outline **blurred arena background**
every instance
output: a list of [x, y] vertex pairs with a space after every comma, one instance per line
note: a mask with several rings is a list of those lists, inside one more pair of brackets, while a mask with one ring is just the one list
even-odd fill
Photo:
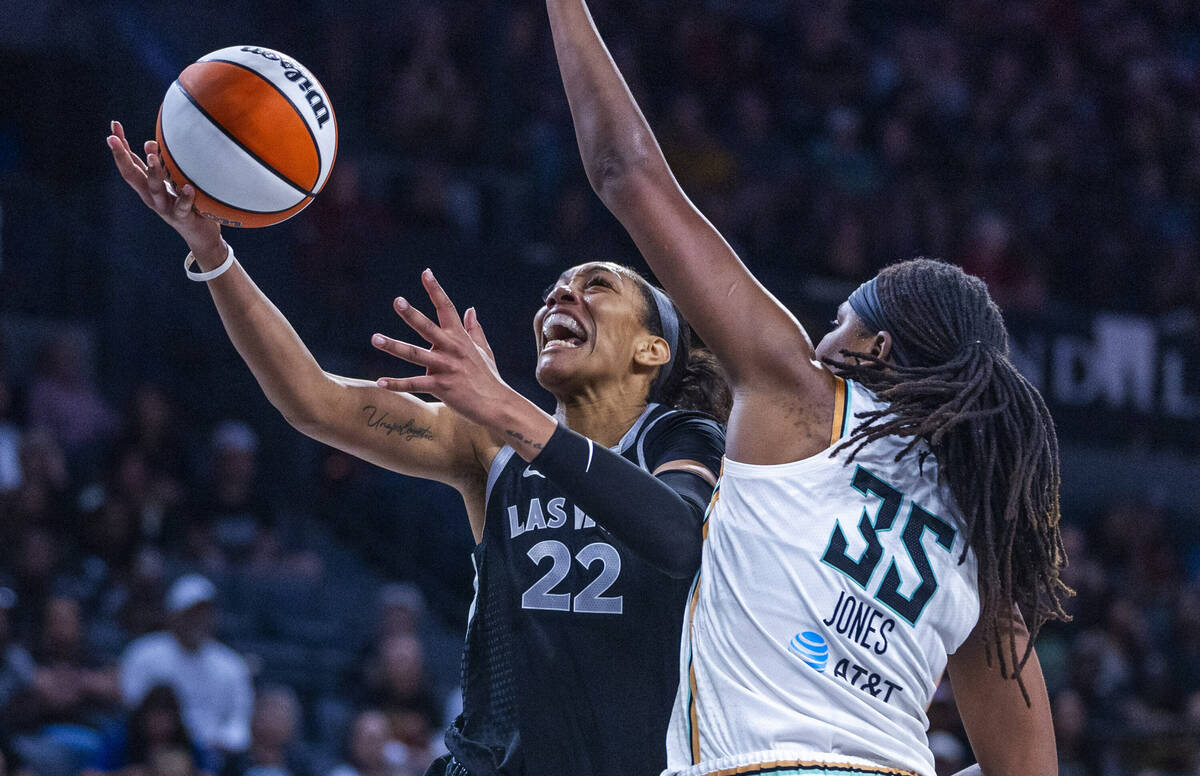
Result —
[[[455, 709], [460, 638], [471, 593], [470, 530], [453, 491], [384, 472], [301, 437], [270, 408], [226, 338], [206, 292], [182, 276], [183, 242], [145, 210], [114, 172], [104, 140], [110, 119], [122, 119], [133, 142], [152, 136], [156, 108], [174, 75], [205, 52], [231, 44], [265, 45], [296, 55], [325, 83], [341, 126], [339, 158], [329, 186], [309, 209], [280, 227], [226, 234], [247, 269], [290, 319], [326, 370], [371, 378], [403, 372], [368, 346], [372, 331], [403, 332], [389, 305], [398, 293], [418, 298], [418, 272], [431, 265], [456, 302], [476, 305], [507, 381], [534, 397], [530, 322], [541, 290], [564, 266], [595, 258], [642, 265], [629, 241], [591, 193], [581, 169], [540, 0], [336, 0], [150, 3], [0, 0], [0, 584], [0, 745], [10, 772], [51, 776], [139, 767], [148, 776], [399, 776], [422, 773]], [[884, 263], [921, 254], [953, 260], [986, 279], [1010, 322], [1015, 359], [1046, 395], [1060, 428], [1073, 622], [1046, 628], [1038, 646], [1052, 694], [1063, 775], [1198, 774], [1200, 764], [1200, 5], [1191, 0], [593, 0], [593, 12], [687, 190], [761, 277], [818, 335], [845, 294]], [[169, 611], [211, 598], [198, 580], [171, 585], [190, 571], [213, 580], [217, 638], [242, 656], [257, 699], [241, 730], [188, 730], [195, 756], [140, 763], [119, 741], [135, 738], [150, 703], [124, 704], [132, 640], [163, 628]], [[931, 709], [931, 742], [947, 774], [972, 759], [947, 686]]]

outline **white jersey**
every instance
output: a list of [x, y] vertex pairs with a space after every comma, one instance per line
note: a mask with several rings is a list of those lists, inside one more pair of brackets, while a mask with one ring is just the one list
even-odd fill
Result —
[[871, 443], [847, 466], [850, 449], [830, 455], [855, 422], [854, 414], [887, 407], [867, 389], [839, 378], [831, 447], [813, 457], [781, 465], [748, 465], [727, 459], [706, 520], [702, 567], [690, 596], [681, 651], [681, 682], [668, 731], [668, 775], [906, 773], [934, 776], [934, 763], [926, 737], [926, 711], [948, 659], [975, 627], [980, 610], [974, 554], [959, 562], [967, 540], [949, 487], [939, 483], [937, 461], [930, 455], [919, 468], [916, 449], [898, 463], [893, 460], [907, 440], [892, 436]]

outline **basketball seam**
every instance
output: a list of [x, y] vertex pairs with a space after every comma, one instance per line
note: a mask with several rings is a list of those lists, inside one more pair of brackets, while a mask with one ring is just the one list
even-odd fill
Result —
[[[296, 207], [304, 202], [303, 199], [301, 202], [283, 209], [274, 211], [258, 211], [236, 205], [222, 200], [200, 186], [194, 181], [189, 178], [188, 180], [198, 192], [203, 194], [211, 199], [215, 202], [228, 208], [234, 211], [239, 211], [255, 215], [273, 215], [286, 212]], [[166, 139], [166, 133], [161, 131], [162, 139], [160, 142], [161, 148], [174, 162], [178, 167], [179, 163], [174, 158], [169, 149]], [[183, 172], [181, 166], [179, 171]]]
[[[253, 74], [262, 80], [282, 96], [287, 104], [293, 109], [308, 133], [318, 156], [318, 166], [313, 188], [321, 181], [322, 165], [322, 154], [320, 144], [311, 127], [301, 111], [282, 89], [269, 78], [265, 76], [260, 72], [242, 63], [226, 59], [205, 59], [200, 62], [219, 62], [235, 66]], [[315, 191], [311, 194], [315, 197]]]
[[225, 136], [264, 168], [294, 189], [308, 197], [315, 197], [315, 193], [306, 188], [294, 182], [250, 149], [213, 117], [187, 89], [183, 84], [176, 80], [174, 85], [178, 86], [181, 92], [186, 98], [207, 120]]

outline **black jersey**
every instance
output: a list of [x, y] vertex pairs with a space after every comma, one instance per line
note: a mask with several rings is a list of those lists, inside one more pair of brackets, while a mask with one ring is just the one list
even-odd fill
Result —
[[[639, 558], [580, 509], [546, 477], [506, 447], [498, 454], [489, 471], [483, 540], [475, 547], [476, 593], [469, 619], [463, 666], [463, 712], [447, 733], [446, 744], [456, 760], [475, 776], [499, 774], [518, 776], [655, 776], [665, 767], [665, 736], [678, 679], [678, 649], [685, 599], [692, 580], [673, 579]], [[651, 404], [613, 449], [648, 472], [671, 460], [692, 459], [718, 472], [724, 447], [723, 428], [706, 416]]]

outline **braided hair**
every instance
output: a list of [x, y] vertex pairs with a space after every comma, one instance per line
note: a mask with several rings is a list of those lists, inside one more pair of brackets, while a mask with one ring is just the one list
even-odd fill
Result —
[[[892, 435], [909, 438], [897, 461], [927, 442], [929, 448], [918, 451], [919, 464], [933, 453], [963, 516], [968, 544], [978, 560], [978, 577], [988, 665], [995, 654], [1003, 677], [1016, 679], [1027, 704], [1031, 701], [1021, 675], [1041, 626], [1049, 619], [1069, 620], [1062, 604], [1073, 593], [1059, 577], [1066, 560], [1060, 530], [1058, 442], [1051, 416], [1038, 390], [1018, 371], [1009, 358], [1008, 335], [999, 309], [990, 297], [984, 282], [952, 265], [924, 258], [897, 263], [882, 270], [872, 284], [873, 303], [887, 319], [884, 327], [893, 337], [893, 361], [887, 362], [869, 354], [842, 351], [843, 361], [826, 360], [838, 373], [861, 383], [889, 406], [855, 416], [862, 421], [837, 451], [853, 447], [849, 461], [871, 441]], [[1029, 641], [1022, 654], [1017, 653], [1015, 604], [1028, 622]]]

